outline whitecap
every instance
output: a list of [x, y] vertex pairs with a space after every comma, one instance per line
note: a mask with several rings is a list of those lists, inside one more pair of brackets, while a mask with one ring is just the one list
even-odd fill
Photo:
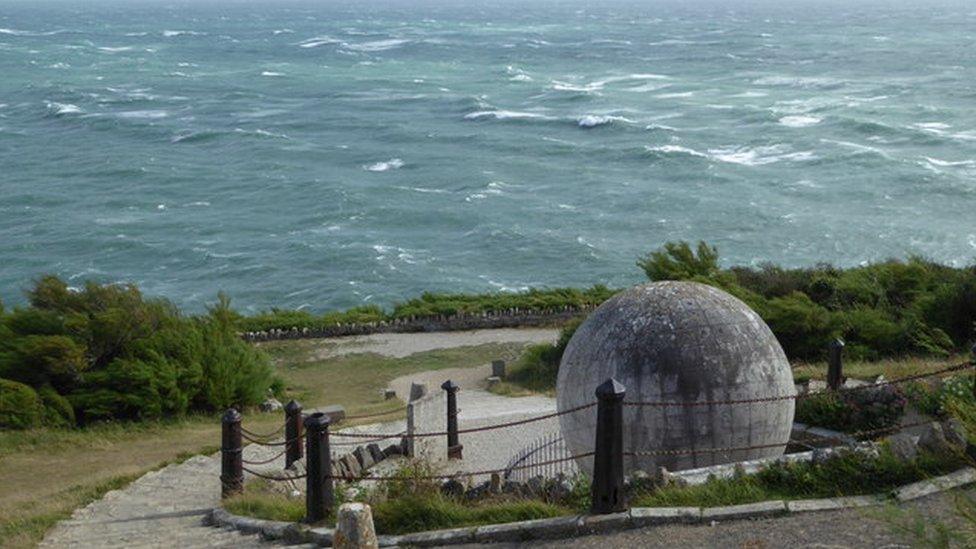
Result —
[[467, 120], [493, 119], [500, 120], [555, 120], [551, 117], [536, 113], [502, 110], [493, 110], [491, 111], [480, 111], [469, 113], [463, 117]]
[[753, 85], [770, 86], [782, 86], [802, 88], [829, 88], [836, 87], [845, 83], [841, 80], [827, 77], [808, 77], [786, 76], [768, 76], [757, 79], [753, 81]]
[[273, 30], [273, 34], [275, 35], [286, 34], [291, 34], [295, 32], [294, 30], [287, 28], [283, 28], [285, 29], [279, 29]]
[[141, 110], [139, 111], [129, 111], [116, 113], [115, 116], [127, 119], [160, 119], [169, 116], [168, 112], [164, 110]]
[[314, 48], [325, 45], [338, 44], [342, 44], [343, 42], [332, 37], [327, 35], [323, 36], [319, 36], [308, 39], [299, 43], [298, 46], [304, 48]]
[[664, 145], [655, 147], [645, 146], [645, 149], [650, 152], [655, 152], [667, 154], [679, 154], [707, 158], [708, 155], [693, 149], [676, 145]]
[[929, 157], [923, 157], [927, 162], [935, 166], [944, 167], [951, 167], [972, 166], [976, 165], [976, 160], [951, 161], [947, 161]]
[[205, 34], [203, 33], [194, 31], [182, 30], [164, 30], [161, 35], [168, 38], [182, 36], [199, 36]]
[[752, 148], [742, 147], [714, 149], [707, 150], [710, 158], [719, 161], [753, 167], [787, 161], [797, 162], [817, 159], [812, 151], [786, 152], [787, 148], [782, 145], [773, 145]]
[[784, 126], [796, 128], [806, 127], [818, 124], [823, 120], [821, 118], [813, 116], [807, 116], [798, 115], [794, 116], [787, 116], [780, 118], [779, 123]]
[[374, 52], [390, 50], [407, 44], [411, 41], [404, 39], [387, 39], [385, 40], [381, 40], [365, 42], [357, 44], [343, 44], [343, 48], [353, 51], [360, 52]]
[[653, 97], [663, 99], [676, 98], [682, 98], [691, 97], [695, 94], [692, 90], [687, 92], [678, 92], [658, 94]]
[[47, 107], [52, 114], [59, 116], [73, 114], [79, 114], [83, 112], [81, 108], [74, 104], [51, 102], [46, 102]]
[[429, 194], [449, 194], [449, 191], [442, 189], [431, 188], [421, 187], [417, 187], [396, 186], [393, 187], [402, 190], [415, 192]]
[[578, 120], [578, 126], [582, 128], [591, 128], [611, 124], [615, 122], [633, 123], [633, 121], [624, 117], [619, 116], [601, 115], [585, 115]]
[[263, 71], [260, 76], [271, 77], [281, 77], [286, 75], [284, 73], [269, 71]]
[[886, 159], [891, 159], [891, 157], [888, 153], [881, 149], [874, 147], [857, 143], [845, 141], [828, 139], [820, 139], [821, 142], [834, 144], [862, 153], [869, 153], [878, 155]]
[[130, 46], [123, 46], [119, 47], [98, 47], [97, 49], [104, 52], [111, 53], [116, 53], [121, 52], [132, 51], [134, 48]]
[[366, 170], [373, 172], [383, 172], [398, 169], [404, 166], [404, 162], [398, 158], [394, 158], [384, 162], [378, 162], [368, 165], [362, 167]]
[[166, 209], [166, 205], [164, 204], [158, 204], [157, 206], [157, 210], [164, 210]]
[[672, 131], [677, 131], [677, 128], [671, 126], [660, 124], [653, 123], [645, 126], [645, 130], [657, 130]]
[[752, 90], [729, 96], [735, 98], [757, 98], [764, 97], [768, 96], [768, 93], [760, 91]]
[[517, 74], [510, 77], [509, 81], [524, 82], [528, 82], [533, 80], [529, 75], [525, 74]]
[[186, 206], [191, 207], [207, 207], [211, 206], [211, 203], [207, 201], [197, 201], [186, 204]]

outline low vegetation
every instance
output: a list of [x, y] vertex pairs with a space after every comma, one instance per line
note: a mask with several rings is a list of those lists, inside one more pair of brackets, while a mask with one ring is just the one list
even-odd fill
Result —
[[876, 388], [844, 392], [825, 391], [797, 400], [795, 419], [800, 422], [819, 427], [848, 432], [870, 431], [890, 428], [898, 424], [905, 411], [908, 401], [902, 389], [896, 386], [889, 385]]
[[258, 404], [276, 384], [267, 357], [237, 337], [228, 300], [223, 297], [204, 317], [186, 318], [170, 303], [161, 299], [145, 299], [135, 286], [86, 284], [81, 290], [73, 290], [57, 277], [44, 277], [28, 293], [31, 306], [4, 313], [0, 309], [0, 428], [67, 427], [107, 420], [142, 420], [181, 416], [193, 411], [209, 411]]
[[924, 453], [912, 462], [900, 461], [883, 444], [877, 458], [858, 452], [849, 452], [817, 464], [809, 462], [772, 464], [753, 475], [740, 475], [730, 479], [713, 478], [700, 485], [690, 486], [673, 486], [649, 491], [634, 498], [631, 505], [654, 507], [683, 506], [700, 506], [707, 507], [750, 503], [767, 500], [821, 498], [870, 494], [884, 494], [899, 486], [954, 471], [968, 463], [964, 456], [956, 455], [937, 455]]

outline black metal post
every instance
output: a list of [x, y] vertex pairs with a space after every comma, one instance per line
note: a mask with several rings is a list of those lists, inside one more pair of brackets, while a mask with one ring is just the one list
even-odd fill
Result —
[[[975, 343], [971, 349], [971, 353], [970, 362], [976, 367], [976, 345]], [[973, 395], [976, 399], [976, 368], [974, 368], [973, 391]]]
[[334, 489], [332, 475], [331, 453], [328, 428], [331, 421], [326, 414], [319, 412], [309, 415], [304, 422], [306, 433], [307, 454], [306, 467], [306, 522], [315, 523], [324, 520], [332, 510], [334, 506]]
[[460, 387], [452, 381], [448, 380], [442, 384], [441, 388], [447, 392], [447, 433], [448, 459], [462, 459], [463, 446], [459, 442], [457, 411], [457, 393]]
[[841, 339], [837, 338], [830, 342], [828, 346], [829, 358], [827, 377], [827, 385], [832, 390], [836, 390], [840, 388], [844, 381], [842, 369], [842, 354], [845, 344]]
[[596, 389], [596, 396], [598, 400], [593, 477], [591, 489], [591, 512], [595, 514], [607, 514], [626, 510], [623, 463], [623, 404], [626, 388], [614, 378], [610, 378]]
[[222, 416], [221, 470], [221, 497], [225, 498], [243, 491], [243, 473], [242, 452], [241, 415], [236, 409], [230, 408]]
[[285, 407], [285, 428], [286, 450], [286, 468], [290, 467], [293, 463], [303, 457], [303, 453], [301, 437], [302, 433], [302, 406], [296, 400], [290, 400]]

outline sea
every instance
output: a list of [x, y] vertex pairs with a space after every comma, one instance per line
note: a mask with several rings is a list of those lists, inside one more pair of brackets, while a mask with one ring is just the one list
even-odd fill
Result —
[[637, 284], [644, 276], [635, 261], [670, 240], [706, 241], [718, 247], [723, 264], [804, 266], [826, 261], [843, 266], [917, 255], [960, 266], [976, 259], [976, 3], [941, 0], [608, 0], [355, 0], [199, 0], [0, 0], [0, 297], [8, 307], [22, 304], [33, 279], [52, 272], [78, 287], [86, 280], [133, 283], [190, 311], [200, 311], [224, 290], [244, 312], [297, 307], [315, 312], [374, 303], [383, 307], [430, 292], [508, 292], [545, 287]]

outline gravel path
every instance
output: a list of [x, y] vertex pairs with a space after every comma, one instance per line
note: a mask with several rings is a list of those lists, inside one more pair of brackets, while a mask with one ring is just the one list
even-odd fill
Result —
[[317, 358], [327, 358], [349, 354], [369, 352], [396, 358], [401, 358], [417, 353], [440, 349], [481, 345], [491, 343], [531, 343], [554, 342], [558, 336], [559, 331], [555, 329], [539, 328], [509, 328], [451, 332], [429, 332], [376, 334], [328, 339], [329, 345], [316, 355]]

